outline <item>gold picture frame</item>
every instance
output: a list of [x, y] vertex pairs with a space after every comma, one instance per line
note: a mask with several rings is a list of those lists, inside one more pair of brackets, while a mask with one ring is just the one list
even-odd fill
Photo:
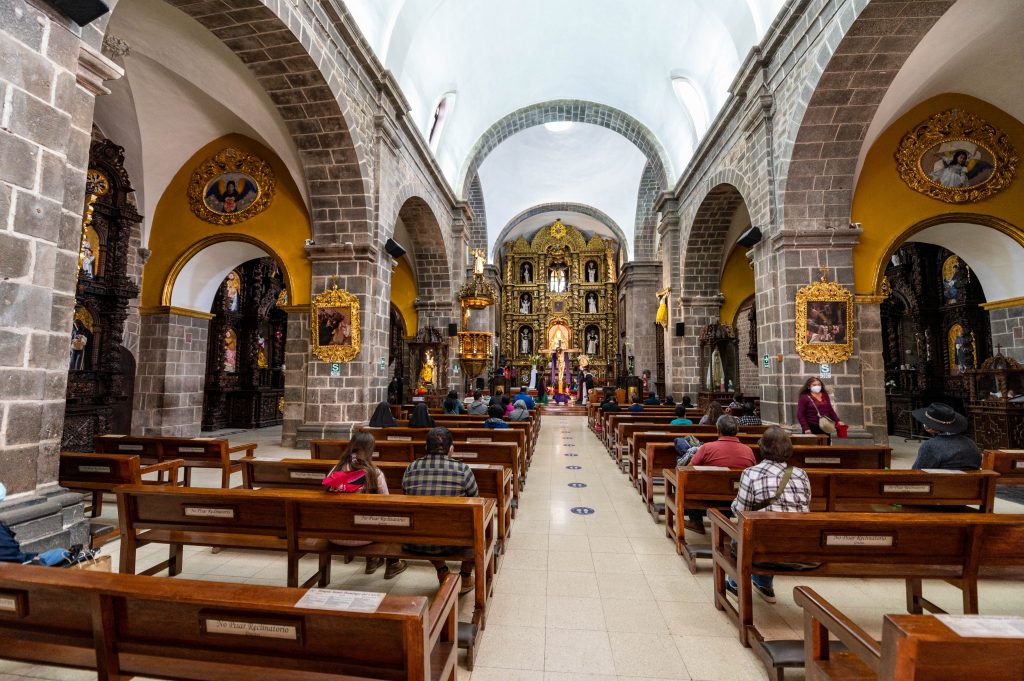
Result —
[[268, 208], [275, 194], [276, 182], [271, 166], [263, 159], [234, 148], [228, 147], [208, 158], [195, 169], [190, 180], [188, 194], [190, 209], [200, 219], [215, 225], [230, 225], [245, 221], [259, 214]]
[[837, 283], [828, 281], [823, 277], [820, 281], [799, 289], [796, 296], [796, 308], [795, 337], [797, 354], [804, 361], [822, 364], [832, 364], [846, 361], [853, 353], [854, 320], [853, 315], [853, 297], [850, 291]]
[[312, 353], [320, 360], [326, 362], [349, 362], [356, 358], [360, 351], [360, 305], [357, 296], [333, 287], [317, 295], [312, 299], [311, 312]]
[[898, 174], [911, 189], [946, 203], [965, 203], [981, 201], [1007, 188], [1013, 181], [1019, 159], [1008, 135], [978, 116], [958, 109], [951, 109], [934, 115], [914, 128], [902, 138], [895, 154]]

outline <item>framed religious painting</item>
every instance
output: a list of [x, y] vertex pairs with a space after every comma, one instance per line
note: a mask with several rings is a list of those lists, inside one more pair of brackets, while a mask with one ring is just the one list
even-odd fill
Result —
[[311, 308], [311, 326], [313, 353], [319, 359], [326, 362], [350, 362], [360, 353], [360, 306], [357, 297], [343, 290], [333, 287], [313, 297]]
[[949, 203], [967, 203], [983, 200], [1003, 190], [1012, 183], [1018, 162], [1017, 153], [1006, 134], [976, 115], [956, 108], [933, 115], [902, 137], [895, 155], [899, 176], [910, 188], [935, 199]]
[[201, 163], [193, 173], [188, 190], [190, 208], [196, 216], [207, 222], [218, 225], [230, 225], [245, 221], [264, 211], [270, 204], [275, 192], [275, 179], [269, 164], [258, 157], [233, 148], [226, 148]]
[[845, 361], [852, 355], [854, 326], [852, 292], [835, 282], [829, 282], [824, 277], [820, 281], [800, 289], [796, 296], [796, 352], [804, 361], [822, 364], [831, 364]]

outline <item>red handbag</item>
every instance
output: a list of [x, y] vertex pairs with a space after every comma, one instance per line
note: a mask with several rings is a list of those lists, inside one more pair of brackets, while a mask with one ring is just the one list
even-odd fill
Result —
[[344, 493], [356, 493], [361, 491], [365, 485], [366, 481], [366, 471], [362, 470], [345, 471], [341, 470], [336, 470], [327, 475], [327, 477], [321, 483], [330, 491]]

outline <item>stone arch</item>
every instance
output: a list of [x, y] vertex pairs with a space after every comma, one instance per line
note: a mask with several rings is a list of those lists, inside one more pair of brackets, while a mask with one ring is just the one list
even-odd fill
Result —
[[620, 245], [626, 245], [625, 235], [619, 226], [612, 218], [602, 211], [586, 204], [570, 203], [547, 203], [537, 205], [527, 209], [514, 216], [505, 226], [499, 234], [495, 242], [492, 253], [492, 262], [498, 262], [501, 248], [510, 233], [522, 222], [532, 217], [546, 213], [571, 212], [583, 214], [592, 217], [608, 227], [619, 241]]
[[[790, 118], [791, 126], [783, 140], [780, 199], [784, 226], [789, 230], [845, 227], [849, 221], [857, 159], [871, 121], [886, 91], [911, 53], [939, 18], [954, 4], [955, 0], [874, 2], [864, 3], [848, 0], [838, 13], [809, 71], [802, 79], [805, 84]], [[863, 8], [858, 15], [856, 7], [862, 4]]]
[[714, 185], [701, 200], [697, 207], [683, 240], [681, 257], [682, 271], [681, 291], [683, 295], [712, 297], [719, 295], [719, 285], [727, 247], [726, 238], [734, 215], [741, 205], [749, 206], [739, 188], [731, 183], [723, 182]]
[[657, 169], [649, 160], [645, 166], [642, 174], [638, 192], [634, 233], [633, 253], [636, 260], [648, 260], [654, 257], [655, 250], [655, 242], [657, 235], [657, 212], [653, 209], [657, 199], [662, 190]]
[[487, 226], [485, 200], [479, 175], [477, 173], [470, 183], [466, 199], [473, 213], [473, 219], [468, 223], [467, 230], [468, 243], [471, 249], [487, 251]]
[[367, 140], [363, 140], [348, 108], [340, 105], [351, 97], [342, 89], [348, 81], [333, 74], [329, 80], [318, 65], [335, 63], [321, 43], [314, 40], [306, 17], [290, 4], [263, 0], [236, 12], [225, 12], [220, 4], [196, 2], [192, 0], [165, 0], [214, 33], [246, 65], [274, 103], [298, 148], [309, 189], [314, 237], [323, 242], [340, 241], [343, 235], [364, 234], [372, 223], [372, 208]]
[[452, 275], [449, 256], [441, 226], [434, 212], [425, 199], [417, 195], [413, 195], [403, 201], [400, 205], [396, 218], [403, 221], [413, 241], [414, 252], [415, 275], [420, 297], [423, 302], [442, 303], [451, 308], [453, 297]]

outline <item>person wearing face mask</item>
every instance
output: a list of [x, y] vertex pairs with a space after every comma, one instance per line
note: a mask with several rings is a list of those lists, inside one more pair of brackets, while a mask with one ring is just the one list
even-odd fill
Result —
[[[833, 407], [831, 400], [820, 379], [816, 376], [811, 376], [805, 383], [800, 395], [797, 407], [797, 418], [804, 434], [834, 434], [836, 425], [845, 425], [840, 419]], [[832, 421], [831, 430], [822, 428], [822, 416]]]

